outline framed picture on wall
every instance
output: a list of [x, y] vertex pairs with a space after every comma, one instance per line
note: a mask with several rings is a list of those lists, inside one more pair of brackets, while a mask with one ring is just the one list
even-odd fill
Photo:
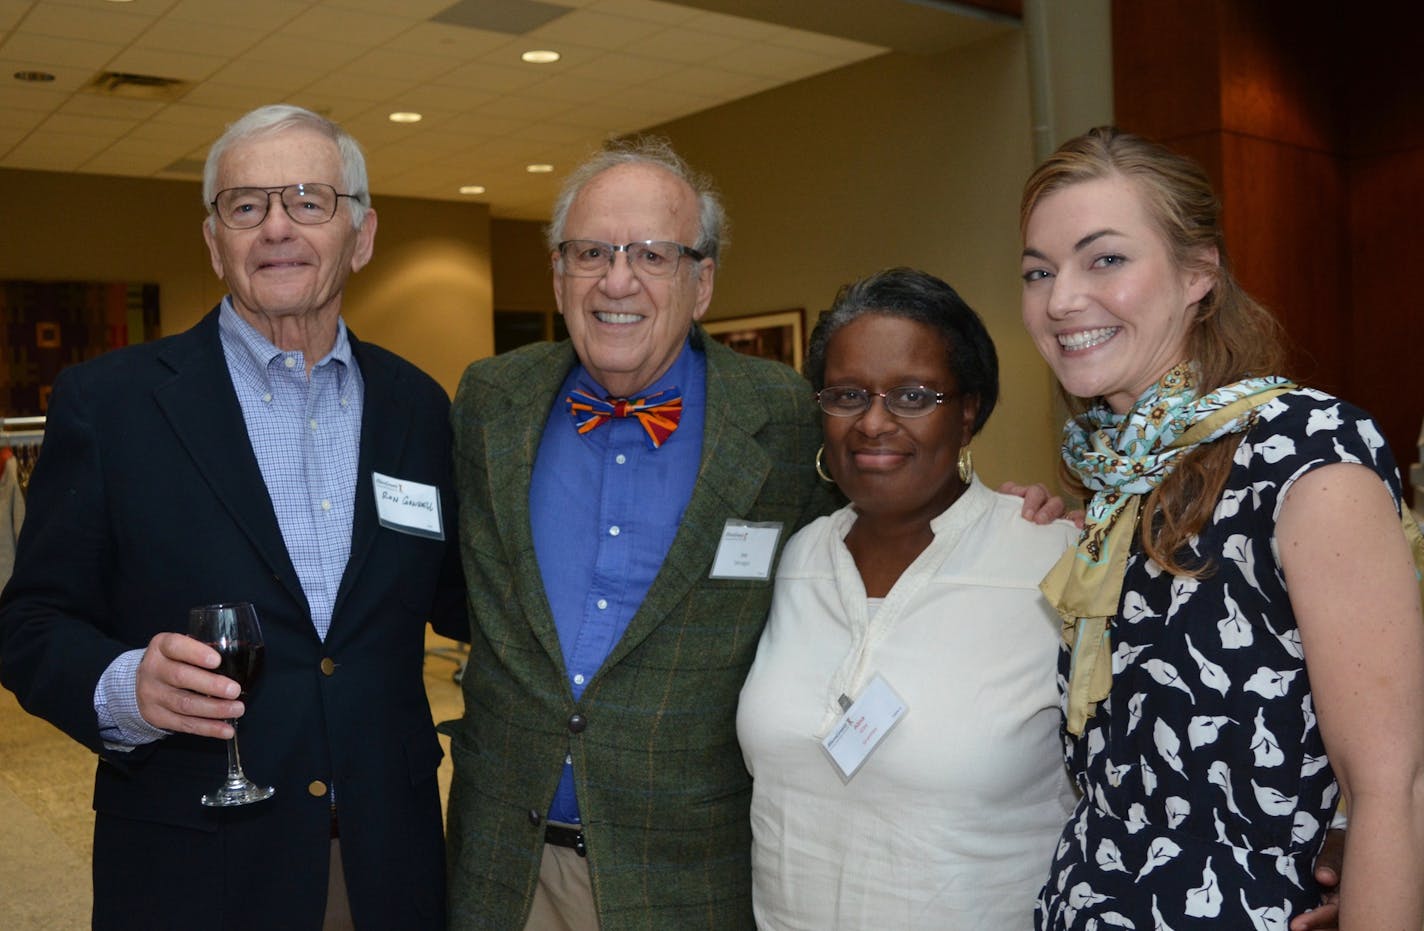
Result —
[[702, 321], [702, 326], [713, 338], [736, 351], [746, 354], [779, 361], [799, 371], [802, 366], [805, 348], [804, 309], [792, 309], [773, 313]]

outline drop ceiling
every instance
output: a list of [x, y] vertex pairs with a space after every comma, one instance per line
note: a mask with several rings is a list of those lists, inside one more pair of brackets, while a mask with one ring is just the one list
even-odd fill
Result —
[[[200, 177], [205, 150], [225, 125], [255, 105], [289, 101], [323, 112], [347, 127], [366, 148], [374, 194], [485, 202], [496, 217], [543, 219], [562, 173], [609, 136], [630, 133], [893, 51], [921, 54], [942, 52], [1015, 26], [1014, 17], [924, 0], [390, 0], [0, 0], [0, 168], [194, 180]], [[562, 56], [553, 64], [525, 64], [519, 56], [531, 49], [552, 49]], [[395, 110], [421, 113], [417, 123], [391, 123]], [[552, 173], [530, 174], [529, 164], [550, 164]], [[22, 81], [15, 74], [53, 75], [50, 80]], [[460, 194], [462, 186], [483, 186], [481, 195]]]

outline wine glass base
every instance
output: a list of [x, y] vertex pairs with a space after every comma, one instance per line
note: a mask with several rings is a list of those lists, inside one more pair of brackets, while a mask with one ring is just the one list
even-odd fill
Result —
[[202, 795], [201, 802], [205, 807], [232, 807], [260, 802], [273, 796], [276, 790], [272, 787], [261, 787], [249, 782], [245, 784], [223, 786], [215, 793]]

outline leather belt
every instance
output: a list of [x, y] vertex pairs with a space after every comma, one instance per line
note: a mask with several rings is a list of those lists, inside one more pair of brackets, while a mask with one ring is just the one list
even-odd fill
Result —
[[545, 843], [573, 849], [581, 857], [587, 857], [587, 850], [583, 830], [551, 824], [547, 824], [545, 831]]

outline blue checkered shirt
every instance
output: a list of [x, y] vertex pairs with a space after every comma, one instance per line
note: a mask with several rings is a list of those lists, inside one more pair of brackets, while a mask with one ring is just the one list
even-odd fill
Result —
[[[331, 622], [334, 602], [349, 557], [355, 502], [364, 384], [352, 354], [344, 321], [339, 321], [335, 345], [307, 374], [303, 353], [280, 350], [234, 311], [229, 298], [224, 298], [219, 317], [219, 332], [226, 363], [244, 417], [250, 441], [269, 492], [286, 548], [305, 594], [317, 635], [325, 640]], [[111, 745], [132, 746], [157, 739], [167, 733], [144, 722], [138, 711], [134, 682], [143, 649], [124, 652], [108, 667], [96, 687], [94, 700], [102, 738]]]

